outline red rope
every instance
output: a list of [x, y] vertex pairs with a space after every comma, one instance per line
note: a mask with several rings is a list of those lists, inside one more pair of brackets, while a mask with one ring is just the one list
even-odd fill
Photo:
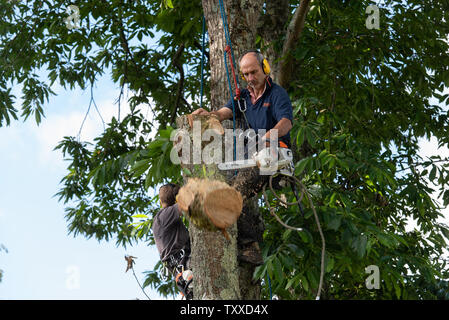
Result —
[[240, 89], [238, 86], [235, 70], [232, 58], [231, 47], [228, 45], [227, 45], [224, 50], [228, 53], [228, 56], [230, 61], [232, 73], [234, 80], [236, 94], [235, 92], [235, 99], [238, 100], [240, 99]]

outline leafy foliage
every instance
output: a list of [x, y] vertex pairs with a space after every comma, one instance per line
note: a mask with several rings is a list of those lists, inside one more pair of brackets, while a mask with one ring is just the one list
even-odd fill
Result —
[[[0, 244], [0, 252], [3, 251], [7, 253], [8, 253], [8, 251], [6, 247], [2, 244]], [[1, 268], [0, 270], [0, 282], [1, 282], [3, 278], [4, 272]]]
[[[324, 299], [447, 299], [449, 273], [446, 248], [449, 237], [449, 228], [438, 221], [449, 201], [449, 161], [437, 154], [425, 159], [420, 156], [418, 140], [436, 137], [440, 146], [448, 146], [448, 128], [447, 105], [449, 97], [443, 90], [449, 86], [448, 3], [443, 1], [385, 1], [380, 7], [380, 30], [367, 30], [365, 9], [371, 1], [332, 1], [314, 0], [307, 16], [303, 33], [293, 53], [296, 60], [295, 75], [288, 90], [294, 105], [294, 126], [291, 133], [296, 157], [295, 171], [307, 187], [315, 204], [326, 239]], [[169, 162], [171, 125], [177, 115], [188, 112], [199, 106], [202, 10], [200, 1], [93, 1], [80, 5], [81, 29], [68, 30], [63, 23], [66, 3], [62, 1], [46, 1], [0, 2], [0, 10], [5, 13], [0, 22], [0, 125], [9, 125], [13, 119], [34, 117], [39, 124], [44, 113], [43, 106], [53, 93], [51, 87], [57, 82], [66, 88], [90, 86], [107, 70], [116, 83], [129, 89], [132, 113], [124, 118], [115, 117], [93, 144], [66, 137], [57, 147], [69, 162], [58, 198], [67, 205], [66, 216], [71, 233], [108, 241], [115, 238], [118, 245], [126, 245], [138, 240], [154, 244], [151, 232], [152, 216], [157, 210], [157, 197], [148, 196], [148, 190], [166, 181], [180, 181], [180, 169]], [[319, 282], [321, 242], [310, 206], [304, 198], [301, 212], [297, 206], [283, 208], [271, 194], [270, 201], [284, 222], [305, 229], [301, 232], [286, 230], [261, 206], [266, 226], [263, 247], [265, 263], [256, 270], [254, 277], [263, 280], [263, 297], [269, 298], [269, 282], [273, 294], [283, 299], [314, 299]], [[161, 279], [160, 264], [146, 274], [145, 286], [151, 286], [164, 295], [174, 295], [174, 284]], [[380, 272], [380, 290], [368, 290], [365, 285], [368, 265], [378, 265]], [[17, 84], [22, 84], [22, 104], [20, 114], [10, 90]], [[141, 112], [142, 106], [151, 106], [152, 123]], [[39, 70], [47, 71], [47, 80], [36, 76]], [[283, 193], [293, 202], [294, 194], [286, 188]], [[146, 44], [154, 37], [159, 39], [156, 47]], [[408, 226], [411, 220], [417, 225], [412, 231]], [[439, 106], [433, 103], [432, 97], [439, 99]], [[293, 9], [299, 1], [289, 1]], [[206, 72], [206, 94], [209, 89]]]
[[[442, 91], [447, 76], [448, 50], [447, 36], [449, 29], [436, 23], [423, 34], [425, 17], [432, 11], [432, 16], [436, 21], [448, 19], [442, 7], [433, 12], [427, 3], [412, 2], [407, 5], [387, 1], [388, 7], [382, 11], [382, 30], [366, 30], [362, 13], [367, 3], [361, 2], [348, 4], [322, 1], [315, 4], [308, 17], [306, 30], [296, 52], [300, 70], [297, 82], [299, 89], [292, 91], [296, 97], [295, 126], [292, 132], [300, 149], [296, 170], [312, 192], [326, 235], [326, 287], [324, 297], [340, 299], [362, 298], [403, 299], [428, 299], [441, 298], [448, 278], [446, 246], [448, 227], [435, 221], [442, 216], [440, 206], [432, 197], [436, 185], [445, 206], [446, 180], [449, 176], [447, 159], [437, 155], [425, 160], [419, 156], [418, 138], [436, 136], [440, 141], [444, 139], [447, 122], [446, 111], [429, 102], [434, 92]], [[281, 298], [313, 298], [318, 286], [319, 272], [319, 236], [309, 208], [301, 216], [297, 208], [283, 209], [278, 205], [280, 215], [292, 225], [305, 226], [306, 231], [297, 233], [270, 225], [269, 233], [265, 237], [265, 250], [266, 264], [258, 268], [256, 275], [262, 279], [268, 274], [272, 280], [274, 293]], [[370, 291], [365, 286], [365, 266], [376, 264], [381, 271], [382, 289]], [[407, 230], [407, 222], [416, 221], [418, 230]], [[426, 63], [427, 59], [445, 61], [441, 64]], [[446, 96], [440, 96], [441, 103]]]

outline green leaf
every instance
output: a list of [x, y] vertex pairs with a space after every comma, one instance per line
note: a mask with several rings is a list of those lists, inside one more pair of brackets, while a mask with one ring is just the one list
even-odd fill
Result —
[[132, 167], [131, 170], [133, 173], [133, 177], [140, 177], [143, 173], [147, 171], [150, 166], [150, 164], [149, 160], [145, 159], [144, 160], [140, 160], [135, 163]]
[[303, 287], [306, 292], [310, 291], [309, 290], [309, 284], [306, 278], [303, 274], [299, 274], [298, 277], [300, 280]]
[[340, 215], [333, 215], [335, 216], [331, 216], [331, 217], [328, 224], [327, 225], [328, 229], [336, 231], [339, 229], [341, 224], [342, 218]]
[[295, 172], [298, 176], [299, 175], [303, 172], [305, 168], [309, 163], [309, 162], [313, 159], [308, 157], [303, 159], [296, 163], [295, 168]]
[[296, 276], [292, 278], [288, 281], [286, 286], [285, 289], [286, 290], [287, 290], [291, 287], [294, 286], [292, 287], [297, 287], [300, 281], [300, 279], [299, 275], [297, 276]]
[[305, 130], [304, 126], [301, 126], [299, 130], [298, 129], [297, 138], [297, 144], [298, 146], [302, 146], [304, 142], [305, 138]]
[[134, 218], [141, 218], [148, 219], [148, 216], [143, 214], [138, 214], [136, 215], [131, 216]]
[[400, 299], [401, 297], [401, 288], [399, 284], [395, 281], [393, 281], [393, 284], [395, 292], [397, 299]]
[[280, 261], [276, 256], [273, 260], [274, 268], [276, 276], [276, 278], [278, 282], [282, 282], [284, 279], [284, 274], [282, 270], [282, 266]]
[[301, 238], [304, 243], [308, 243], [309, 242], [309, 238], [308, 233], [304, 230], [298, 232]]
[[334, 259], [327, 256], [326, 257], [326, 265], [325, 269], [326, 273], [328, 273], [332, 271], [334, 267], [335, 261]]
[[432, 168], [429, 175], [429, 180], [432, 181], [435, 179], [436, 175], [436, 171], [437, 167], [434, 165], [432, 165]]
[[304, 250], [300, 248], [296, 245], [292, 243], [290, 243], [286, 245], [290, 250], [291, 252], [300, 258], [304, 257]]
[[367, 242], [368, 239], [366, 235], [361, 235], [356, 238], [356, 246], [355, 246], [358, 257], [361, 258], [365, 255], [366, 252]]
[[318, 281], [315, 272], [311, 270], [307, 270], [306, 273], [307, 278], [312, 288], [317, 288], [318, 286]]
[[281, 253], [279, 253], [279, 260], [281, 260], [282, 264], [282, 266], [288, 270], [289, 269], [294, 269], [295, 267], [295, 262], [290, 255]]
[[333, 192], [331, 196], [329, 201], [329, 205], [330, 207], [334, 207], [335, 205], [336, 198], [338, 195], [338, 193], [337, 192]]

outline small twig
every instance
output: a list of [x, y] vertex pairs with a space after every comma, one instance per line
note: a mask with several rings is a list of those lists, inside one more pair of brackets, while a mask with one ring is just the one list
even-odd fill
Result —
[[133, 272], [133, 274], [138, 284], [142, 291], [148, 299], [149, 300], [151, 300], [149, 296], [146, 293], [140, 283], [136, 275], [133, 267], [131, 267], [131, 268]]
[[176, 114], [180, 104], [184, 87], [184, 83], [185, 77], [182, 63], [179, 61], [184, 51], [184, 44], [182, 43], [178, 48], [173, 58], [173, 64], [178, 70], [180, 74], [180, 77], [178, 82], [178, 86], [175, 103], [170, 119], [170, 123], [173, 123], [175, 120]]
[[81, 125], [77, 136], [78, 140], [80, 140], [81, 132], [82, 130], [87, 117], [90, 111], [91, 105], [91, 104], [90, 102], [88, 108]]
[[[396, 172], [399, 172], [407, 170], [416, 170], [416, 167], [419, 166], [424, 166], [442, 162], [449, 162], [449, 158], [444, 158], [446, 159], [434, 160], [427, 160], [423, 162], [421, 162], [411, 163], [413, 164], [408, 166], [410, 167], [406, 167], [402, 169], [397, 170]], [[406, 163], [406, 162], [399, 162], [402, 163]], [[407, 164], [409, 164], [409, 162], [407, 162]]]
[[90, 98], [89, 105], [83, 120], [78, 133], [78, 140], [80, 140], [81, 133], [86, 120], [91, 108], [92, 104], [93, 104], [102, 122], [103, 128], [104, 131], [105, 129], [105, 122], [96, 104], [93, 94], [93, 81], [91, 84], [90, 94]]
[[135, 273], [134, 267], [133, 266], [135, 262], [134, 259], [137, 257], [129, 256], [125, 256], [125, 260], [127, 261], [127, 267], [125, 272], [126, 272], [130, 269], [131, 269], [136, 280], [138, 284], [142, 291], [149, 300], [151, 300], [144, 290], [137, 277]]
[[97, 106], [93, 96], [93, 82], [91, 85], [91, 97], [90, 102], [93, 103], [96, 110], [102, 122], [103, 126], [103, 130], [105, 130], [105, 122]]

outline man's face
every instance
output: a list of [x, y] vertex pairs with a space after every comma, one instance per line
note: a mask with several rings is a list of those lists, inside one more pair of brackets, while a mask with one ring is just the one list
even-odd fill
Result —
[[263, 71], [261, 66], [255, 54], [256, 53], [248, 53], [241, 59], [240, 64], [240, 69], [246, 80], [249, 86], [256, 90], [260, 90], [264, 88], [266, 75]]

